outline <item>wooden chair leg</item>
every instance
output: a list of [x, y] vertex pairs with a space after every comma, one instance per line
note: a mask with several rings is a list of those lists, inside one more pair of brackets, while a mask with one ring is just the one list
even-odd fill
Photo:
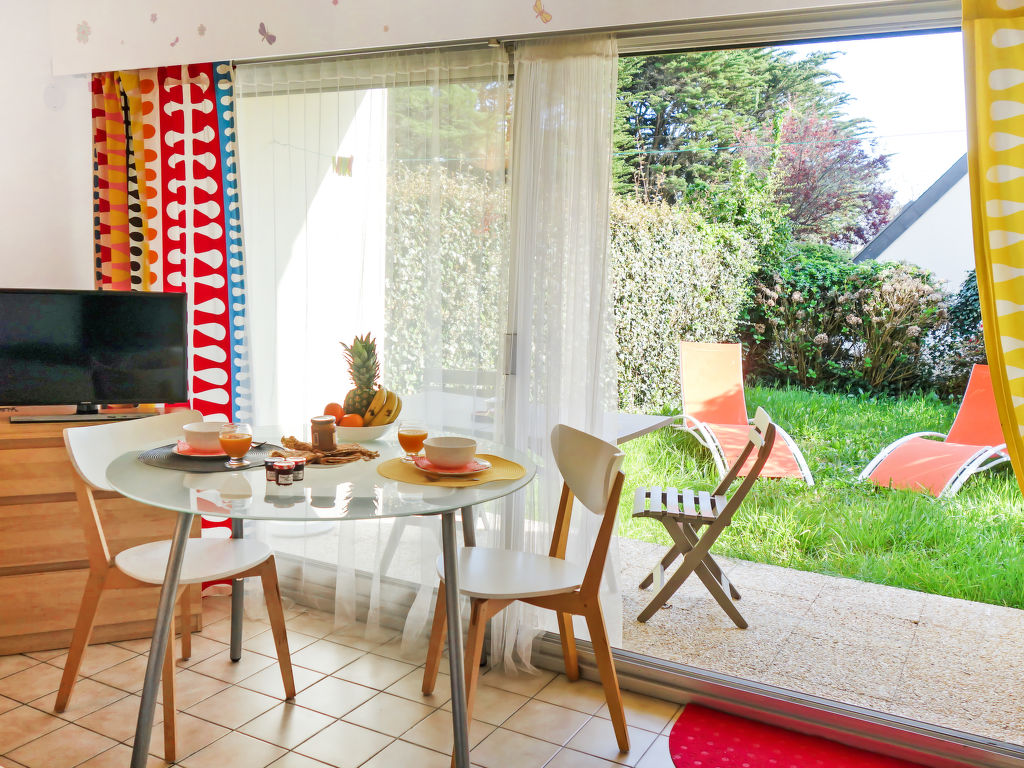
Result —
[[175, 684], [174, 677], [175, 669], [173, 639], [173, 628], [169, 634], [162, 672], [163, 692], [163, 718], [164, 760], [169, 763], [174, 763], [176, 759], [176, 723]]
[[274, 557], [271, 555], [260, 568], [260, 572], [268, 614], [285, 692], [286, 699], [295, 699], [296, 692], [290, 655], [287, 638], [286, 626]]
[[180, 634], [181, 632], [181, 658], [185, 660], [190, 659], [192, 646], [191, 641], [191, 586], [186, 586], [182, 593], [179, 603], [181, 611]]
[[84, 653], [91, 637], [99, 601], [103, 592], [106, 574], [91, 572], [88, 578], [75, 626], [71, 643], [62, 676], [54, 709], [55, 712], [64, 712], [68, 704], [74, 686]]
[[578, 658], [574, 634], [572, 615], [564, 612], [557, 612], [557, 618], [566, 675], [569, 681], [574, 682], [580, 678]]
[[424, 695], [431, 695], [435, 687], [443, 649], [447, 622], [445, 584], [442, 579], [439, 587], [428, 647], [421, 690]]
[[473, 599], [471, 603], [470, 619], [465, 650], [465, 676], [466, 686], [467, 720], [471, 721], [482, 655], [484, 636], [487, 624], [488, 615], [487, 610], [487, 601]]
[[585, 614], [600, 678], [604, 691], [618, 746], [621, 752], [629, 752], [629, 737], [625, 720], [623, 703], [601, 609], [595, 597], [595, 603], [588, 608]]

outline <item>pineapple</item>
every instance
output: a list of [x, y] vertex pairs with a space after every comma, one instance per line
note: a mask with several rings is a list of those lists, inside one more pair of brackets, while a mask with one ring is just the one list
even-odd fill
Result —
[[376, 383], [380, 373], [375, 340], [368, 333], [363, 337], [356, 337], [350, 346], [342, 342], [349, 365], [351, 377], [355, 387], [347, 393], [344, 402], [344, 409], [347, 414], [365, 415], [376, 393], [377, 385]]

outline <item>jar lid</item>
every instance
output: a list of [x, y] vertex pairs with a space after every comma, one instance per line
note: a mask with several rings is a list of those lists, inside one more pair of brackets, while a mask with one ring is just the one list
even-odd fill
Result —
[[288, 459], [282, 459], [284, 460], [279, 460], [274, 463], [275, 469], [294, 469], [295, 464], [292, 460]]
[[294, 457], [290, 457], [287, 459], [296, 465], [305, 464], [307, 461], [306, 457], [302, 456], [296, 456]]
[[322, 415], [320, 416], [316, 416], [311, 418], [311, 423], [318, 425], [335, 424], [335, 417], [330, 415]]

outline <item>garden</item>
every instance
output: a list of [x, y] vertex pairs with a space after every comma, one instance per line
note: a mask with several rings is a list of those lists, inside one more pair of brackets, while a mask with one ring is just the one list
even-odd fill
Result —
[[[961, 286], [945, 286], [914, 265], [854, 260], [853, 255], [897, 213], [884, 182], [885, 156], [872, 154], [862, 121], [840, 120], [841, 84], [827, 77], [827, 58], [798, 60], [772, 49], [626, 58], [620, 70], [619, 146], [612, 214], [612, 280], [615, 292], [620, 409], [635, 412], [680, 414], [679, 341], [742, 342], [748, 410], [763, 406], [800, 446], [816, 480], [814, 487], [797, 480], [760, 480], [714, 550], [727, 556], [1024, 609], [1024, 501], [1009, 465], [977, 475], [951, 498], [881, 488], [856, 477], [879, 450], [898, 438], [919, 431], [946, 432], [951, 426], [973, 364], [985, 362], [977, 286], [971, 277]], [[626, 445], [626, 485], [713, 489], [719, 479], [709, 452], [682, 430], [664, 429]], [[620, 536], [671, 545], [663, 527], [631, 518], [632, 493], [624, 493], [620, 513]], [[733, 86], [740, 68], [753, 73], [756, 111]], [[757, 81], [757, 71], [775, 74]]]

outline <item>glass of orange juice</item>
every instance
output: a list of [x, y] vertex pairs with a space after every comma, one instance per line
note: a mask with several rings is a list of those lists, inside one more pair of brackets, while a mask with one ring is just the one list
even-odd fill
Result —
[[403, 422], [399, 424], [397, 435], [399, 442], [406, 455], [402, 460], [408, 462], [413, 462], [423, 447], [423, 443], [427, 439], [428, 435], [427, 429], [422, 423], [416, 422]]
[[249, 462], [243, 459], [252, 444], [252, 427], [248, 424], [231, 423], [223, 425], [219, 432], [219, 441], [222, 449], [231, 459], [224, 465], [233, 469], [248, 466]]

